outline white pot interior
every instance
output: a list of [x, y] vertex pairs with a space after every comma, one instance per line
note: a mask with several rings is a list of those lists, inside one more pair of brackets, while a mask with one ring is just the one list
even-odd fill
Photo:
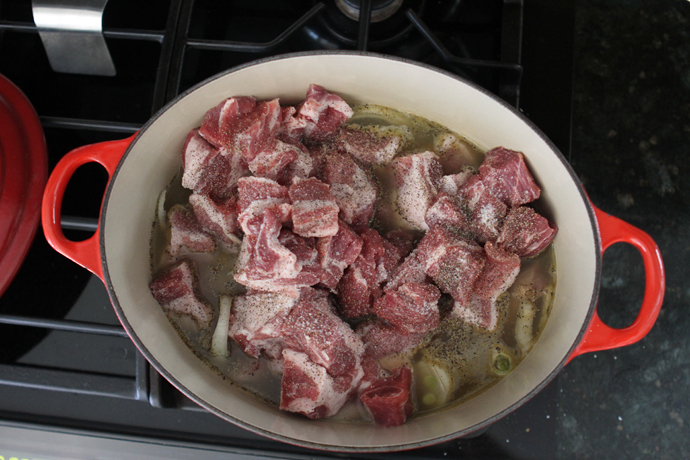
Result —
[[[403, 61], [369, 55], [324, 54], [291, 56], [247, 66], [218, 77], [190, 91], [164, 110], [141, 131], [111, 182], [101, 223], [104, 269], [114, 305], [128, 331], [156, 368], [187, 394], [217, 414], [253, 430], [289, 442], [328, 449], [363, 450], [408, 448], [440, 441], [495, 419], [542, 387], [566, 359], [580, 335], [595, 300], [598, 263], [596, 228], [581, 190], [563, 159], [545, 138], [516, 113], [492, 97], [454, 77]], [[489, 390], [463, 404], [422, 417], [413, 418], [401, 427], [387, 428], [325, 420], [314, 421], [278, 410], [233, 387], [193, 355], [171, 326], [162, 310], [150, 294], [149, 239], [158, 195], [180, 166], [180, 154], [187, 131], [200, 125], [205, 112], [228, 96], [253, 95], [260, 99], [280, 97], [282, 103], [295, 103], [302, 100], [310, 83], [316, 83], [342, 96], [347, 102], [366, 102], [392, 107], [431, 119], [462, 134], [486, 150], [499, 145], [524, 152], [534, 176], [543, 189], [543, 204], [560, 229], [555, 241], [558, 280], [553, 309], [547, 325], [531, 353], [513, 372]]]

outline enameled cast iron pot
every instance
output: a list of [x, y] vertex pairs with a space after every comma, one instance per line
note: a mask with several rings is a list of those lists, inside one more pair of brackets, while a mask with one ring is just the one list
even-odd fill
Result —
[[[138, 348], [157, 370], [188, 397], [220, 417], [255, 432], [290, 443], [314, 448], [343, 451], [380, 451], [408, 449], [445, 441], [480, 429], [517, 408], [544, 387], [570, 359], [582, 353], [628, 345], [644, 337], [654, 323], [662, 303], [665, 283], [662, 261], [657, 246], [647, 234], [593, 207], [571, 167], [551, 142], [525, 117], [486, 91], [451, 74], [404, 60], [365, 53], [313, 53], [282, 56], [238, 67], [210, 79], [184, 93], [159, 112], [132, 138], [78, 148], [64, 157], [52, 173], [45, 191], [42, 220], [47, 239], [59, 251], [103, 279], [118, 317]], [[149, 240], [158, 196], [181, 166], [181, 151], [188, 131], [200, 125], [205, 112], [229, 96], [254, 95], [258, 100], [280, 97], [281, 103], [294, 104], [303, 99], [311, 82], [337, 93], [350, 103], [367, 102], [400, 109], [427, 118], [461, 133], [484, 149], [501, 146], [524, 152], [530, 169], [543, 190], [541, 207], [560, 229], [554, 243], [557, 265], [557, 285], [551, 317], [533, 350], [515, 370], [489, 390], [460, 405], [408, 420], [403, 426], [392, 428], [309, 419], [280, 411], [231, 386], [197, 358], [181, 340], [150, 293]], [[596, 313], [603, 250], [620, 241], [634, 245], [642, 254], [646, 277], [646, 290], [638, 319], [627, 329], [611, 329], [601, 322]], [[80, 243], [68, 241], [60, 230], [60, 211], [64, 189], [77, 166], [96, 161], [106, 168], [111, 176], [103, 201], [98, 232], [91, 238]]]

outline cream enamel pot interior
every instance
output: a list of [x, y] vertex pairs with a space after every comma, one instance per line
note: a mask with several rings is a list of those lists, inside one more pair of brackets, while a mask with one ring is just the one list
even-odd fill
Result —
[[[153, 366], [187, 396], [217, 415], [250, 430], [286, 442], [314, 448], [343, 451], [387, 451], [413, 448], [444, 441], [480, 429], [515, 409], [546, 385], [572, 357], [582, 352], [626, 345], [642, 338], [654, 324], [664, 295], [664, 272], [657, 247], [646, 234], [593, 208], [569, 164], [543, 134], [519, 113], [481, 88], [439, 70], [398, 59], [362, 53], [315, 53], [281, 56], [236, 68], [193, 87], [161, 110], [133, 138], [83, 147], [65, 156], [52, 174], [44, 197], [43, 224], [48, 239], [56, 249], [103, 278], [116, 311], [128, 334]], [[318, 83], [351, 103], [366, 102], [400, 109], [435, 121], [465, 135], [485, 150], [500, 145], [525, 153], [530, 169], [543, 190], [542, 207], [560, 229], [554, 243], [557, 262], [557, 286], [552, 313], [546, 327], [530, 354], [515, 370], [493, 387], [463, 404], [412, 419], [401, 427], [387, 428], [322, 420], [314, 421], [292, 414], [284, 413], [230, 385], [196, 357], [181, 340], [150, 293], [149, 240], [158, 196], [181, 166], [180, 154], [188, 130], [200, 125], [205, 112], [229, 96], [254, 95], [258, 100], [280, 97], [281, 103], [292, 104], [302, 100], [310, 83]], [[598, 320], [595, 312], [603, 250], [617, 240], [637, 246], [643, 256], [647, 278], [644, 303], [637, 321], [627, 329], [610, 329]], [[101, 211], [99, 230], [91, 239], [76, 244], [65, 239], [59, 227], [62, 193], [75, 168], [88, 161], [100, 162], [111, 175]]]

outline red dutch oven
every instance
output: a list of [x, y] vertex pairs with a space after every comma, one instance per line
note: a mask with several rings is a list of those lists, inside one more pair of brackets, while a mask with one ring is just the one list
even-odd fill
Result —
[[[365, 53], [310, 53], [281, 56], [245, 65], [216, 76], [185, 92], [157, 113], [137, 134], [127, 139], [82, 147], [67, 154], [54, 169], [45, 191], [42, 216], [45, 235], [54, 248], [103, 279], [120, 321], [141, 352], [163, 376], [191, 399], [222, 418], [260, 434], [297, 445], [335, 451], [389, 451], [421, 447], [465, 435], [486, 426], [520, 406], [545, 386], [571, 359], [579, 354], [629, 345], [643, 338], [653, 326], [662, 304], [665, 284], [663, 265], [657, 245], [646, 233], [592, 206], [579, 180], [559, 151], [528, 119], [488, 92], [451, 74], [409, 61]], [[313, 421], [278, 409], [252, 397], [223, 379], [194, 355], [182, 341], [150, 293], [149, 239], [158, 196], [181, 166], [180, 154], [188, 130], [199, 126], [206, 111], [229, 96], [254, 95], [258, 100], [279, 97], [283, 104], [299, 103], [312, 82], [339, 94], [349, 103], [366, 102], [395, 108], [433, 120], [461, 134], [486, 150], [499, 145], [525, 153], [531, 171], [542, 188], [540, 207], [560, 228], [554, 243], [557, 268], [557, 284], [552, 311], [543, 332], [527, 357], [506, 378], [467, 402], [409, 419], [403, 426], [388, 428], [329, 420]], [[642, 255], [646, 278], [644, 298], [637, 319], [628, 328], [614, 329], [605, 325], [596, 314], [603, 251], [616, 242], [631, 243]], [[64, 190], [75, 169], [88, 162], [101, 163], [110, 175], [96, 234], [84, 242], [67, 241], [60, 229], [60, 211]]]

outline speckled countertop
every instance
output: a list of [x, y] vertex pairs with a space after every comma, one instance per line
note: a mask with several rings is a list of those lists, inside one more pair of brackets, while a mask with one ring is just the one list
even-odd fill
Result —
[[[572, 163], [596, 206], [648, 232], [659, 245], [665, 264], [667, 280], [665, 300], [657, 323], [645, 339], [628, 347], [580, 356], [571, 362], [558, 377], [556, 449], [558, 459], [624, 459], [690, 459], [690, 276], [690, 60], [690, 2], [683, 0], [583, 0], [579, 2], [576, 19]], [[617, 244], [605, 252], [599, 314], [612, 327], [625, 327], [635, 319], [643, 294], [644, 274], [640, 255], [630, 246]]]

